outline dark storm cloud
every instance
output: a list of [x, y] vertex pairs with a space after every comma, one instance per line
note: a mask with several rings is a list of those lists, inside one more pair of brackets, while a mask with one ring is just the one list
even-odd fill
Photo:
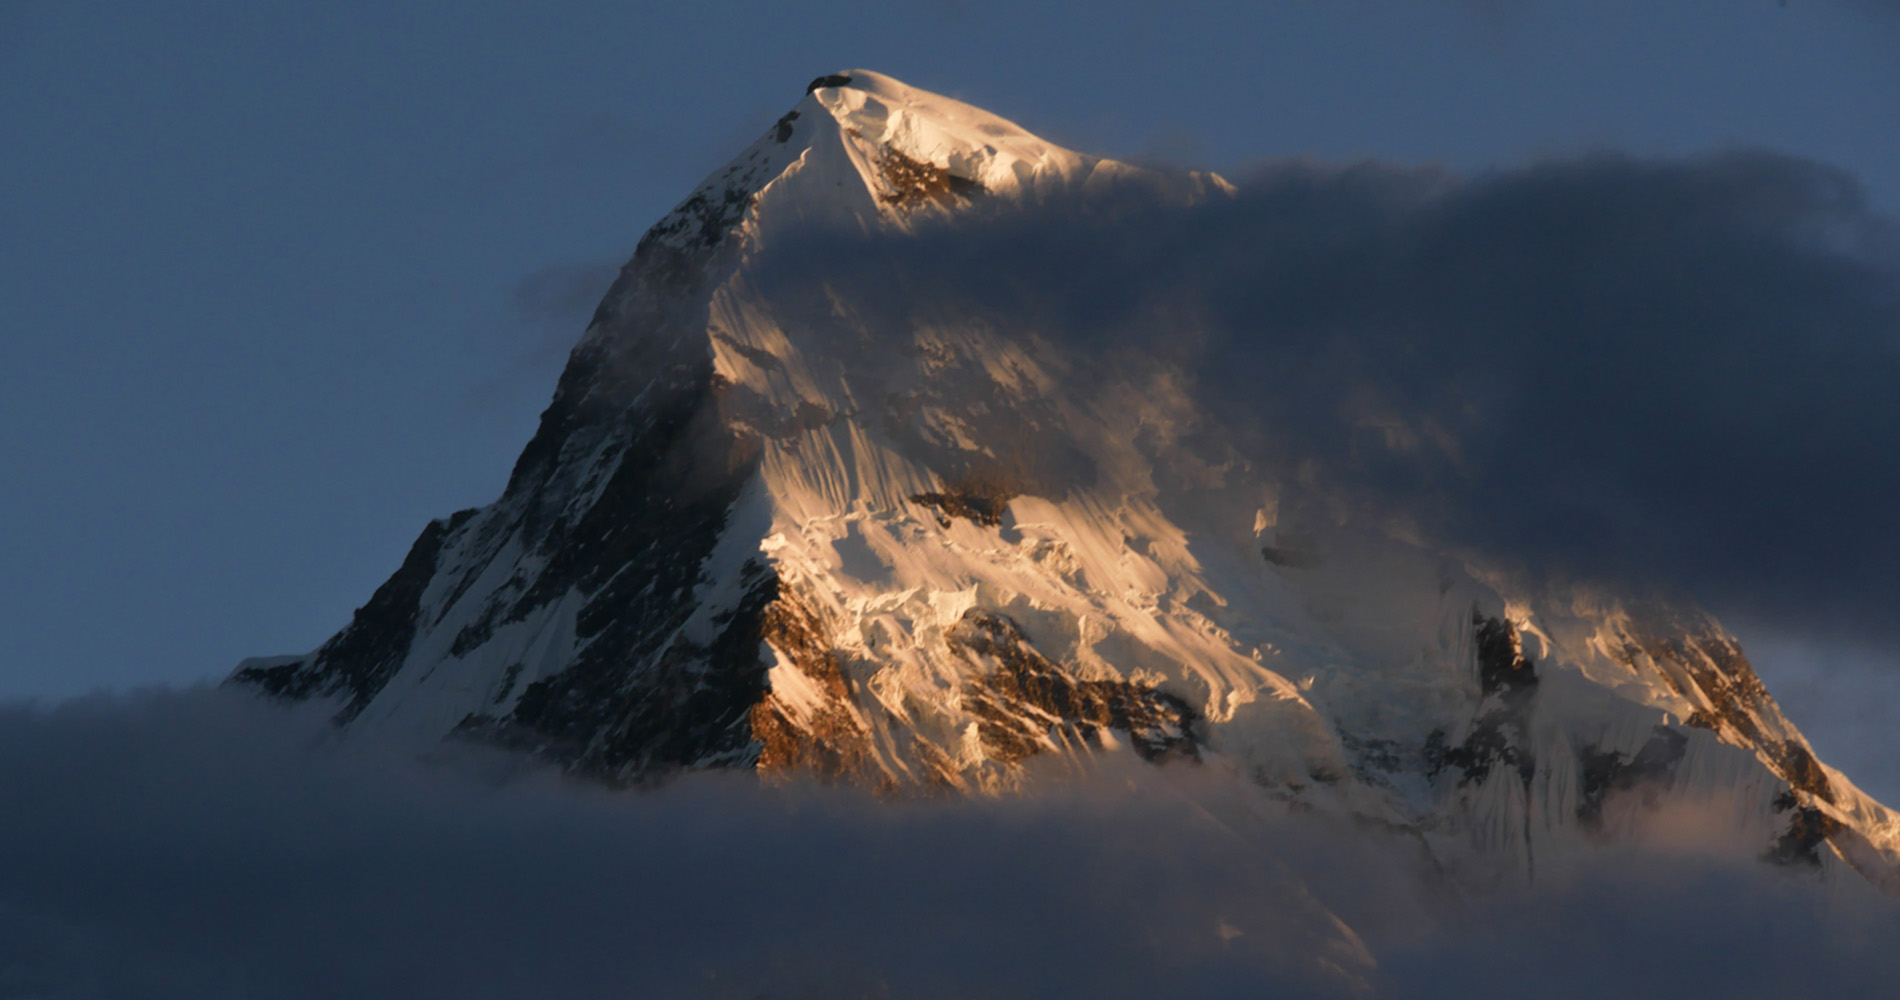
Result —
[[1317, 466], [1328, 489], [1378, 516], [1401, 517], [1442, 542], [1475, 548], [1549, 573], [1658, 589], [1808, 634], [1836, 630], [1883, 642], [1900, 636], [1900, 532], [1892, 524], [1900, 483], [1900, 262], [1892, 224], [1870, 212], [1852, 178], [1823, 166], [1760, 151], [1654, 162], [1604, 154], [1465, 178], [1434, 170], [1278, 164], [1244, 179], [1238, 196], [1184, 209], [1128, 190], [869, 243], [843, 239], [786, 256], [777, 289], [842, 281], [893, 324], [931, 308], [978, 310], [1002, 325], [1063, 340], [1085, 355], [1155, 357], [1183, 368], [1256, 460]]
[[1300, 820], [1241, 822], [1224, 777], [1201, 768], [1116, 770], [1021, 801], [872, 802], [838, 790], [764, 789], [739, 776], [701, 776], [636, 794], [575, 787], [490, 760], [451, 758], [424, 763], [369, 744], [339, 744], [318, 713], [295, 715], [237, 696], [198, 691], [73, 702], [50, 710], [0, 709], [0, 997], [536, 997], [1341, 996], [1345, 987], [1322, 963], [1355, 964], [1315, 897], [1356, 926], [1384, 967], [1366, 974], [1376, 997], [1843, 995], [1900, 971], [1882, 949], [1896, 930], [1891, 909], [1826, 910], [1809, 882], [1706, 856], [1611, 852], [1604, 864], [1521, 900], [1435, 908], [1420, 900], [1442, 894], [1403, 862], [1410, 846]]

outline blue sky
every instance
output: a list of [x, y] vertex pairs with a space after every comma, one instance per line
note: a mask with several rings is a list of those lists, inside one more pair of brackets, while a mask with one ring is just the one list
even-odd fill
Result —
[[[338, 627], [396, 565], [424, 521], [496, 495], [604, 281], [649, 223], [798, 99], [811, 76], [860, 65], [993, 109], [1054, 140], [1088, 152], [1233, 170], [1279, 156], [1441, 163], [1469, 172], [1605, 148], [1672, 157], [1749, 144], [1828, 162], [1857, 174], [1882, 210], [1900, 206], [1900, 3], [1815, 0], [1641, 3], [1438, 2], [1200, 4], [987, 2], [667, 5], [591, 3], [23, 3], [0, 12], [0, 461], [10, 474], [0, 497], [0, 697], [62, 698], [90, 690], [218, 678], [244, 655], [305, 651]], [[1759, 665], [1824, 754], [1890, 801], [1900, 796], [1900, 767], [1879, 735], [1900, 716], [1900, 698], [1883, 656], [1859, 650], [1847, 666], [1823, 637], [1769, 636]]]

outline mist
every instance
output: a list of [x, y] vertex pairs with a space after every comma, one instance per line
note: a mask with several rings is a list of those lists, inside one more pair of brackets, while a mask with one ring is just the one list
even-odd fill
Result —
[[1161, 768], [1107, 759], [1094, 775], [1036, 784], [1030, 794], [996, 800], [895, 800], [733, 774], [689, 774], [653, 789], [617, 791], [576, 783], [473, 748], [414, 749], [338, 734], [316, 709], [287, 709], [231, 692], [193, 689], [0, 708], [0, 802], [0, 997], [582, 997], [986, 997], [1216, 995], [1436, 997], [1762, 995], [1862, 993], [1900, 972], [1887, 947], [1900, 925], [1886, 903], [1831, 898], [1817, 878], [1777, 871], [1692, 829], [1605, 851], [1603, 861], [1529, 891], [1458, 901], [1406, 840], [1274, 810], [1213, 765]]
[[897, 236], [820, 235], [762, 265], [777, 295], [835, 286], [883, 327], [902, 328], [920, 314], [973, 316], [1005, 332], [1057, 342], [1067, 355], [1135, 371], [1173, 369], [1213, 420], [1204, 431], [1258, 464], [1301, 479], [1373, 523], [1405, 523], [1432, 542], [1560, 580], [1582, 580], [1693, 603], [1785, 633], [1889, 647], [1900, 635], [1900, 535], [1889, 522], [1900, 471], [1900, 228], [1871, 209], [1854, 178], [1824, 165], [1757, 150], [1677, 161], [1601, 154], [1470, 176], [1373, 162], [1342, 166], [1274, 162], [1238, 179], [1238, 194], [1185, 205], [1145, 184], [971, 212]]

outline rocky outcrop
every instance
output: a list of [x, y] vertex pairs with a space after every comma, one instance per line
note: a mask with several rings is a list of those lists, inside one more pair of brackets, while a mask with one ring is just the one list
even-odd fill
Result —
[[1485, 780], [1494, 766], [1510, 767], [1527, 786], [1537, 767], [1536, 753], [1527, 737], [1538, 686], [1535, 664], [1522, 651], [1521, 637], [1512, 622], [1473, 614], [1476, 661], [1482, 699], [1465, 739], [1455, 746], [1445, 745], [1446, 733], [1437, 729], [1427, 739], [1424, 754], [1432, 775], [1451, 767], [1459, 771], [1461, 785]]
[[1152, 687], [1121, 680], [1079, 680], [1038, 652], [1018, 624], [1003, 614], [972, 608], [946, 636], [954, 649], [978, 663], [981, 673], [964, 688], [963, 703], [977, 720], [977, 731], [991, 758], [1009, 765], [1043, 752], [1102, 747], [1114, 734], [1129, 741], [1140, 757], [1151, 762], [1171, 758], [1199, 761], [1201, 744], [1194, 732], [1200, 720], [1186, 701]]

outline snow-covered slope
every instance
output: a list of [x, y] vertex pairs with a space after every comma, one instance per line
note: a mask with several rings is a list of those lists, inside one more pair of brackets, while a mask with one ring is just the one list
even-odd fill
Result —
[[1720, 625], [1693, 611], [1632, 607], [1616, 595], [1528, 586], [1499, 570], [1332, 514], [1325, 500], [1235, 454], [1164, 365], [1077, 357], [981, 304], [920, 298], [900, 321], [826, 282], [775, 279], [776, 258], [811, 254], [821, 233], [907, 234], [950, 217], [1126, 188], [1185, 204], [1229, 195], [1218, 176], [1160, 174], [1058, 148], [989, 113], [863, 70], [821, 78], [773, 128], [650, 230], [598, 309], [500, 500], [429, 524], [400, 568], [338, 635], [308, 656], [246, 661], [232, 679], [284, 698], [336, 698], [339, 722], [436, 740], [451, 733], [513, 745], [611, 781], [704, 766], [813, 771], [889, 789], [1009, 790], [1035, 762], [1086, 769], [1103, 754], [1198, 762], [1282, 800], [1370, 820], [1423, 841], [1444, 868], [1469, 880], [1529, 879], [1625, 828], [1658, 797], [1725, 809], [1768, 858], [1900, 888], [1900, 819], [1815, 759]]

